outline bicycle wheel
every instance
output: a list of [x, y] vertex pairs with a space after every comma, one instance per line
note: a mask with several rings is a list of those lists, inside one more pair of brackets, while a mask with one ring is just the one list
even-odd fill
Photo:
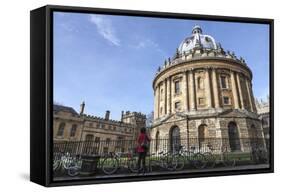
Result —
[[197, 168], [198, 169], [202, 169], [206, 167], [207, 160], [206, 159], [204, 155], [199, 153], [198, 153], [194, 154], [194, 155], [192, 159], [192, 162], [193, 166]]
[[70, 167], [67, 172], [68, 175], [72, 177], [77, 176], [79, 173], [80, 168], [75, 166], [74, 167]]
[[59, 171], [60, 164], [60, 160], [54, 160], [53, 163], [53, 170], [55, 173], [58, 169]]
[[114, 174], [117, 170], [119, 166], [118, 160], [116, 158], [112, 157], [109, 157], [105, 158], [101, 165], [103, 173], [104, 173], [108, 175]]
[[179, 155], [177, 156], [176, 157], [176, 162], [177, 160], [176, 168], [174, 169], [178, 170], [182, 170], [184, 168], [185, 164], [185, 158], [183, 156]]
[[205, 156], [206, 160], [206, 167], [210, 168], [214, 168], [216, 163], [216, 159], [214, 155], [210, 152], [207, 152], [203, 154]]
[[233, 160], [228, 154], [224, 153], [223, 154], [223, 159], [222, 163], [223, 163], [225, 167], [231, 167], [235, 166], [236, 162], [234, 158]]
[[163, 163], [163, 164], [167, 170], [172, 171], [176, 170], [177, 164], [177, 160], [175, 156], [174, 155], [170, 156], [169, 155], [167, 156], [162, 159]]
[[137, 162], [137, 158], [130, 158], [132, 159], [128, 160], [128, 166], [129, 170], [133, 173], [137, 173], [139, 171], [138, 168]]

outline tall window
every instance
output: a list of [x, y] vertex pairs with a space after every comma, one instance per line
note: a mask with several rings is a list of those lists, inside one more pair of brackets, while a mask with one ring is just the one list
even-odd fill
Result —
[[202, 124], [198, 127], [198, 133], [199, 141], [204, 141], [207, 136], [207, 125], [203, 124]]
[[123, 144], [123, 139], [125, 139], [121, 136], [118, 136], [117, 139], [117, 144], [116, 142], [117, 146], [118, 147], [123, 146], [124, 142]]
[[180, 83], [181, 82], [177, 81], [175, 83], [175, 94], [179, 94], [180, 92]]
[[110, 138], [106, 138], [106, 143], [107, 145], [110, 144], [111, 139]]
[[163, 89], [161, 89], [160, 94], [160, 99], [162, 102], [163, 98]]
[[57, 133], [57, 136], [63, 136], [65, 125], [65, 123], [60, 123]]
[[95, 143], [99, 143], [100, 141], [100, 137], [95, 137]]
[[197, 81], [197, 85], [198, 89], [204, 89], [204, 81], [202, 77], [198, 77]]
[[201, 124], [198, 128], [198, 133], [199, 145], [200, 149], [202, 147], [202, 143], [204, 142], [208, 135], [207, 134], [207, 125], [205, 124]]
[[221, 76], [221, 88], [225, 89], [228, 88], [227, 79], [227, 77], [225, 76]]
[[75, 125], [74, 123], [71, 128], [70, 135], [70, 137], [74, 137], [76, 133], [77, 127], [76, 123]]
[[230, 122], [228, 125], [229, 142], [229, 144], [231, 151], [240, 151], [241, 149], [239, 134], [238, 128], [236, 123], [234, 122]]

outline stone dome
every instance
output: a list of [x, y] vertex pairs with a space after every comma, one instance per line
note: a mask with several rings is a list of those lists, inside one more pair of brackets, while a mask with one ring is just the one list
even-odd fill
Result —
[[195, 49], [203, 49], [212, 50], [216, 50], [218, 46], [220, 46], [221, 45], [217, 44], [215, 40], [212, 36], [203, 34], [202, 32], [203, 32], [200, 26], [198, 25], [197, 25], [193, 27], [191, 36], [184, 39], [180, 45], [178, 49], [178, 50], [180, 54], [187, 53], [192, 50]]

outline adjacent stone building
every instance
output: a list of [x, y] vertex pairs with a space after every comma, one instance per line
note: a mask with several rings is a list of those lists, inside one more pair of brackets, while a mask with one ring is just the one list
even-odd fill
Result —
[[110, 111], [106, 111], [104, 118], [88, 115], [84, 113], [85, 104], [84, 101], [81, 105], [80, 113], [77, 113], [73, 108], [65, 106], [59, 105], [53, 105], [53, 137], [54, 143], [65, 143], [65, 141], [76, 145], [81, 141], [91, 143], [83, 147], [83, 153], [106, 153], [109, 151], [126, 151], [131, 146], [133, 146], [133, 141], [135, 141], [138, 134], [141, 128], [145, 126], [146, 116], [140, 113], [128, 111], [124, 113], [122, 112], [120, 121], [112, 120], [110, 118]]
[[270, 130], [270, 107], [269, 96], [268, 96], [266, 101], [261, 100], [261, 101], [256, 100], [257, 112], [258, 115], [261, 122], [264, 135], [264, 136], [266, 140], [267, 148], [269, 148]]
[[251, 70], [242, 57], [238, 58], [234, 52], [225, 51], [222, 47], [212, 36], [204, 34], [200, 26], [195, 26], [190, 37], [185, 38], [176, 50], [174, 57], [169, 59], [164, 62], [163, 66], [159, 68], [153, 80], [154, 100], [154, 122], [150, 134], [155, 140], [152, 147], [155, 151], [163, 150], [163, 144], [159, 144], [159, 140], [164, 138], [169, 140], [166, 144], [166, 150], [173, 150], [183, 142], [188, 146], [195, 146], [199, 149], [205, 147], [209, 144], [226, 146], [231, 151], [247, 151], [251, 149], [249, 143], [253, 142], [248, 138], [264, 138], [260, 121], [258, 116], [252, 89], [252, 80], [253, 76]]

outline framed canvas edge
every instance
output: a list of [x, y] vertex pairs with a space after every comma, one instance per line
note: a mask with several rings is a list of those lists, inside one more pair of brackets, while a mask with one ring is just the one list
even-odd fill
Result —
[[[189, 14], [183, 13], [158, 12], [150, 11], [129, 10], [117, 9], [97, 8], [69, 6], [51, 5], [47, 5], [37, 9], [45, 9], [45, 28], [46, 32], [45, 37], [45, 61], [44, 65], [46, 70], [46, 77], [45, 82], [40, 82], [45, 85], [45, 88], [47, 97], [41, 100], [42, 102], [42, 106], [45, 106], [46, 120], [44, 130], [45, 139], [43, 144], [46, 152], [45, 155], [45, 159], [46, 164], [44, 167], [44, 182], [37, 182], [31, 179], [34, 182], [49, 187], [88, 184], [94, 184], [111, 183], [124, 182], [147, 181], [169, 179], [178, 179], [203, 177], [220, 176], [226, 176], [267, 173], [274, 173], [274, 19], [255, 18], [245, 17], [220, 16], [214, 15]], [[52, 14], [54, 11], [88, 13], [119, 15], [134, 16], [151, 17], [166, 18], [189, 19], [197, 20], [220, 21], [231, 22], [267, 24], [271, 27], [269, 33], [270, 53], [269, 60], [270, 64], [270, 121], [271, 125], [270, 134], [270, 147], [271, 151], [270, 160], [270, 167], [264, 169], [246, 170], [224, 171], [217, 171], [197, 173], [187, 174], [177, 174], [161, 175], [138, 177], [129, 177], [100, 179], [60, 181], [53, 181], [52, 176], [52, 169], [51, 165], [52, 159], [52, 142], [53, 144], [52, 135], [52, 123], [53, 121], [52, 116], [53, 94], [53, 80], [52, 45], [53, 41], [52, 32]], [[36, 116], [36, 114], [31, 113], [31, 122]], [[31, 36], [31, 45], [34, 43]], [[35, 154], [30, 154], [31, 158]], [[29, 139], [33, 140], [34, 136]], [[34, 94], [31, 90], [31, 95]]]

